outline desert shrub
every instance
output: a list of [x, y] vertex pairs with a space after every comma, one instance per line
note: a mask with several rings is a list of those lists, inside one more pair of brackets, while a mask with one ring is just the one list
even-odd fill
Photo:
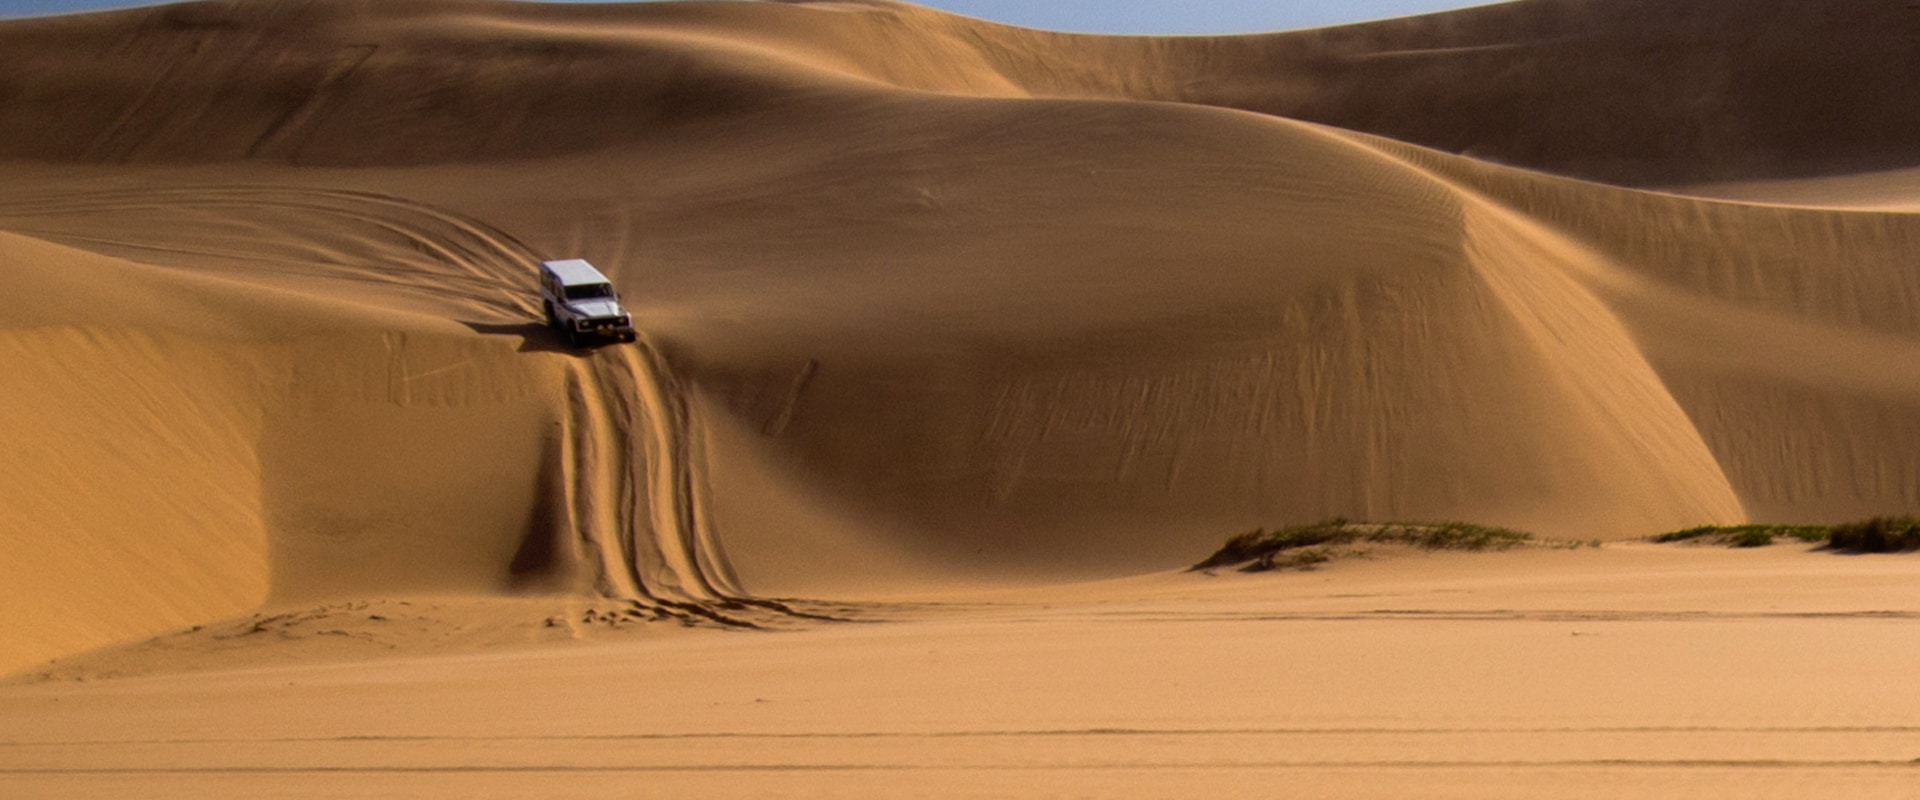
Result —
[[1274, 553], [1319, 545], [1350, 542], [1357, 534], [1346, 529], [1347, 520], [1336, 518], [1313, 524], [1287, 527], [1272, 531], [1258, 529], [1232, 537], [1222, 548], [1205, 560], [1190, 569], [1198, 570], [1239, 564], [1264, 559], [1270, 564]]
[[1834, 526], [1828, 538], [1828, 546], [1835, 550], [1866, 553], [1894, 552], [1920, 549], [1920, 520], [1913, 517], [1877, 517], [1868, 520], [1843, 524]]
[[1507, 529], [1461, 522], [1376, 524], [1351, 522], [1336, 518], [1313, 524], [1287, 527], [1272, 531], [1260, 529], [1233, 537], [1217, 552], [1190, 569], [1197, 570], [1244, 564], [1246, 572], [1290, 568], [1310, 568], [1333, 558], [1332, 548], [1367, 543], [1394, 544], [1437, 550], [1503, 550], [1531, 541], [1531, 535]]
[[1882, 517], [1830, 526], [1806, 525], [1775, 525], [1755, 524], [1736, 526], [1704, 526], [1657, 535], [1651, 540], [1662, 543], [1704, 541], [1734, 547], [1760, 547], [1772, 544], [1777, 537], [1787, 537], [1811, 544], [1824, 544], [1827, 549], [1840, 552], [1877, 553], [1920, 550], [1920, 518], [1903, 516], [1899, 517]]
[[1203, 569], [1247, 562], [1258, 558], [1262, 552], [1261, 544], [1268, 533], [1263, 529], [1257, 529], [1230, 538], [1221, 549], [1204, 561], [1194, 566], [1193, 569]]
[[1288, 569], [1311, 570], [1333, 558], [1332, 554], [1325, 547], [1312, 547], [1304, 549], [1270, 552], [1256, 558], [1241, 568], [1243, 572], [1259, 572]]
[[1783, 526], [1778, 529], [1779, 533], [1809, 544], [1817, 544], [1827, 542], [1832, 529], [1828, 526]]
[[1402, 543], [1426, 549], [1479, 551], [1484, 550], [1502, 550], [1517, 546], [1531, 539], [1532, 535], [1508, 529], [1461, 522], [1446, 522], [1437, 524], [1400, 526], [1371, 541], [1385, 541]]
[[1659, 543], [1685, 542], [1702, 540], [1737, 548], [1765, 547], [1773, 544], [1776, 537], [1787, 537], [1810, 543], [1818, 543], [1826, 540], [1830, 529], [1826, 526], [1750, 524], [1735, 526], [1703, 526], [1652, 536], [1652, 541]]
[[1684, 541], [1689, 541], [1714, 534], [1721, 529], [1714, 526], [1700, 526], [1693, 528], [1660, 534], [1653, 537], [1653, 541], [1657, 543], [1670, 543]]

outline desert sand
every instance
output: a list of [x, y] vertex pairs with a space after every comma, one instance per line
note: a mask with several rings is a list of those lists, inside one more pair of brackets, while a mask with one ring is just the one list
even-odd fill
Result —
[[[1229, 37], [1089, 37], [1021, 30], [883, 1], [549, 5], [471, 0], [225, 0], [0, 24], [0, 674], [0, 794], [11, 796], [1273, 796], [1909, 796], [1920, 775], [1916, 558], [1646, 545], [1648, 535], [1707, 523], [1824, 522], [1920, 510], [1920, 107], [1910, 101], [1920, 12], [1878, 0], [1538, 0], [1320, 31]], [[1505, 553], [1376, 552], [1301, 574], [1184, 573], [1233, 533], [1326, 518], [1469, 521], [1532, 531], [1539, 544]], [[610, 274], [642, 329], [639, 343], [573, 351], [540, 324], [534, 264], [576, 256]]]

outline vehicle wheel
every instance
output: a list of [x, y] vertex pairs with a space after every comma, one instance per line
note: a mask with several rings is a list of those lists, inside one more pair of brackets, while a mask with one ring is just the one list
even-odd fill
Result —
[[549, 327], [558, 328], [559, 324], [553, 305], [550, 301], [543, 301], [543, 306], [545, 321]]
[[566, 340], [569, 346], [576, 349], [582, 347], [582, 339], [579, 333], [569, 328], [565, 333]]
[[637, 332], [627, 332], [620, 337], [623, 342], [630, 343], [637, 341]]

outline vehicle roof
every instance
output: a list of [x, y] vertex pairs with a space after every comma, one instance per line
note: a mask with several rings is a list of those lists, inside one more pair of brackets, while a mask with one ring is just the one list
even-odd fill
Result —
[[590, 263], [582, 259], [568, 259], [543, 262], [543, 268], [555, 275], [562, 285], [575, 285], [607, 283], [611, 282]]

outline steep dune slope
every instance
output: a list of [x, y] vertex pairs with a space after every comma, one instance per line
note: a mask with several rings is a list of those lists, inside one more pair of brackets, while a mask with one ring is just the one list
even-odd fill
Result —
[[[0, 338], [6, 369], [0, 375], [0, 421], [7, 433], [7, 458], [0, 462], [5, 514], [0, 514], [0, 545], [4, 545], [0, 669], [122, 639], [133, 638], [245, 611], [263, 601], [269, 592], [267, 538], [255, 492], [257, 460], [251, 446], [261, 424], [256, 391], [244, 354], [162, 330], [118, 337], [64, 324], [69, 320], [123, 315], [143, 293], [104, 259], [0, 233], [8, 297], [36, 300], [11, 305]], [[158, 326], [196, 302], [193, 295], [179, 292], [144, 309]]]
[[[505, 583], [502, 564], [520, 542], [533, 481], [515, 475], [538, 466], [538, 450], [519, 442], [539, 435], [539, 381], [518, 388], [474, 380], [484, 374], [526, 372], [510, 352], [390, 315], [359, 313], [292, 295], [271, 296], [6, 234], [0, 245], [9, 290], [0, 344], [6, 351], [4, 418], [10, 447], [0, 499], [8, 511], [0, 525], [8, 551], [2, 662], [10, 664], [237, 614], [273, 598], [292, 601], [425, 586], [487, 588]], [[495, 431], [484, 449], [488, 470], [461, 463], [459, 444], [479, 431]], [[495, 366], [424, 372], [490, 358]]]
[[[655, 4], [597, 7], [334, 0], [303, 3], [207, 3], [0, 26], [14, 69], [0, 78], [0, 216], [1, 326], [14, 439], [6, 534], [23, 559], [14, 663], [273, 603], [414, 592], [585, 591], [668, 606], [923, 576], [1067, 579], [1178, 565], [1235, 529], [1325, 517], [1464, 518], [1583, 538], [1623, 538], [1686, 525], [1920, 503], [1911, 446], [1914, 216], [1726, 204], [1577, 182], [1290, 119], [1315, 120], [1567, 172], [1661, 177], [1781, 172], [1907, 157], [1894, 143], [1912, 121], [1865, 85], [1853, 99], [1878, 114], [1823, 140], [1824, 115], [1775, 110], [1738, 81], [1701, 87], [1706, 105], [1621, 87], [1737, 53], [1728, 75], [1760, 75], [1800, 52], [1761, 36], [1783, 20], [1899, 30], [1881, 4], [1776, 2], [1762, 27], [1728, 28], [1726, 3], [1655, 12], [1636, 0], [1535, 3], [1300, 35], [1159, 40], [1061, 36], [1003, 28], [894, 4]], [[619, 283], [649, 334], [641, 347], [562, 351], [533, 322], [532, 262], [589, 257]], [[90, 628], [95, 610], [178, 596]], [[1566, 90], [1558, 77], [1575, 71], [1612, 94]], [[1825, 77], [1782, 94], [1825, 92]]]
[[[718, 547], [695, 539], [692, 510], [634, 494], [642, 481], [672, 493], [684, 485], [685, 443], [648, 438], [687, 427], [686, 421], [659, 419], [683, 400], [649, 365], [631, 363], [644, 349], [582, 361], [524, 348], [520, 336], [477, 336], [471, 328], [412, 312], [386, 311], [286, 289], [310, 286], [297, 258], [281, 262], [295, 278], [277, 288], [106, 257], [12, 234], [0, 234], [6, 300], [1, 335], [8, 456], [0, 465], [0, 537], [9, 551], [0, 598], [0, 666], [17, 667], [74, 651], [178, 629], [259, 607], [427, 592], [586, 591], [646, 604], [717, 597], [735, 587]], [[606, 422], [580, 410], [604, 397], [645, 402], [649, 409]], [[384, 293], [399, 306], [417, 305], [403, 284]], [[334, 280], [346, 280], [356, 265], [342, 259]]]
[[1915, 423], [1920, 394], [1920, 272], [1920, 214], [1744, 204], [1616, 189], [1506, 170], [1385, 143], [1386, 149], [1565, 232], [1607, 257], [1585, 271], [1585, 279], [1619, 314], [1648, 358], [1697, 426], [1753, 516], [1772, 519], [1821, 520], [1920, 508], [1920, 430]]
[[[831, 191], [778, 190], [811, 178], [736, 166], [726, 183], [775, 191], [673, 196], [641, 204], [699, 224], [651, 225], [643, 290], [672, 309], [655, 323], [687, 344], [693, 369], [792, 460], [785, 470], [846, 506], [879, 513], [870, 526], [909, 537], [950, 565], [981, 561], [1002, 570], [1166, 563], [1239, 526], [1336, 514], [1494, 519], [1580, 536], [1616, 536], [1687, 520], [1732, 518], [1739, 512], [1710, 461], [1621, 331], [1577, 284], [1527, 269], [1568, 257], [1553, 240], [1534, 241], [1405, 166], [1300, 126], [1244, 115], [1162, 106], [1032, 103], [982, 116], [971, 102], [920, 100], [911, 112], [845, 113], [782, 129], [839, 146]], [[638, 170], [669, 186], [710, 165], [676, 167], [669, 156]], [[923, 200], [890, 220], [862, 218], [893, 192]], [[859, 241], [829, 248], [811, 237], [852, 227]], [[892, 145], [938, 135], [943, 149], [900, 152]], [[856, 151], [842, 129], [882, 133]], [[581, 174], [575, 190], [619, 189]], [[1641, 389], [1594, 395], [1598, 384]]]

